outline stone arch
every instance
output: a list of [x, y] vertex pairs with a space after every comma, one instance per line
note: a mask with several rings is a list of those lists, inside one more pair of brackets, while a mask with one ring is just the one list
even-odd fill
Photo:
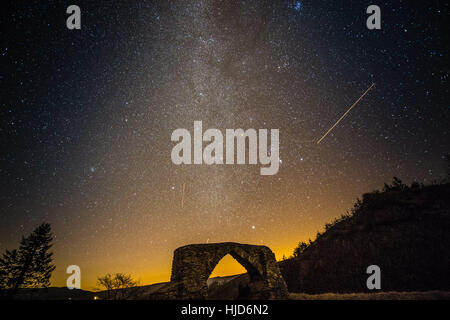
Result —
[[171, 281], [176, 288], [176, 297], [180, 299], [204, 299], [208, 297], [207, 285], [206, 284], [207, 280], [214, 269], [219, 262], [225, 255], [229, 254], [246, 269], [249, 275], [252, 297], [257, 298], [267, 298], [278, 299], [287, 297], [287, 289], [276, 262], [275, 257], [271, 250], [265, 246], [259, 246], [228, 242], [224, 243], [204, 244], [196, 244], [184, 246], [175, 250], [173, 259]]

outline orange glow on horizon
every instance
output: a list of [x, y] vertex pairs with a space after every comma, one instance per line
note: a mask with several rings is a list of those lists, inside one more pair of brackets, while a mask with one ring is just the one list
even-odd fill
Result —
[[[157, 268], [154, 263], [151, 263], [152, 271], [148, 271], [150, 267], [143, 265], [148, 262], [140, 261], [134, 262], [124, 261], [115, 267], [106, 268], [106, 263], [93, 263], [93, 261], [86, 267], [81, 266], [82, 285], [81, 289], [91, 291], [96, 291], [99, 289], [96, 282], [98, 277], [107, 273], [112, 273], [121, 272], [131, 274], [133, 278], [139, 281], [139, 285], [147, 285], [170, 281], [170, 277], [172, 260], [172, 255], [165, 261], [160, 261]], [[219, 262], [209, 277], [226, 276], [244, 273], [246, 272], [245, 268], [236, 261], [231, 255], [227, 254]], [[282, 245], [275, 244], [271, 247], [270, 245], [263, 243], [256, 243], [258, 244], [267, 245], [274, 253], [277, 261], [282, 260], [283, 256], [287, 257], [291, 256], [294, 249], [299, 241], [306, 241], [307, 237], [301, 238], [297, 241], [297, 236], [286, 238], [287, 243]], [[57, 267], [52, 276], [52, 286], [59, 287], [66, 287], [66, 279], [70, 276], [65, 273], [65, 268], [59, 268], [57, 260]]]

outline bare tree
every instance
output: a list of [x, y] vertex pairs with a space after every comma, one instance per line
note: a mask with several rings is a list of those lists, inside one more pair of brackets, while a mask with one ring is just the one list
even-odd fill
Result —
[[117, 273], [113, 275], [109, 274], [97, 278], [97, 283], [100, 287], [105, 289], [107, 293], [107, 300], [124, 300], [136, 298], [140, 292], [140, 288], [137, 286], [139, 281], [136, 281], [129, 275], [121, 273]]

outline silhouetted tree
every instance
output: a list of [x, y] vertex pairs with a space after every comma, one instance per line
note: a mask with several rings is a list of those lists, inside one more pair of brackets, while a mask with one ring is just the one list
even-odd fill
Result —
[[391, 186], [385, 183], [384, 186], [383, 191], [385, 192], [393, 190], [404, 190], [408, 188], [408, 186], [402, 182], [402, 180], [394, 176], [393, 179]]
[[102, 288], [106, 289], [107, 293], [107, 300], [124, 300], [136, 297], [139, 292], [138, 281], [133, 280], [133, 278], [129, 275], [121, 273], [116, 273], [115, 275], [107, 274], [97, 279], [97, 284]]
[[6, 251], [0, 259], [0, 288], [8, 290], [9, 296], [12, 299], [20, 288], [47, 288], [50, 284], [51, 274], [55, 268], [52, 262], [52, 257], [53, 253], [49, 251], [52, 246], [51, 242], [52, 240], [51, 227], [49, 223], [44, 223], [39, 226], [27, 237], [22, 237], [18, 250]]
[[302, 241], [298, 245], [294, 250], [293, 254], [295, 258], [299, 257], [305, 250], [308, 246], [308, 244]]
[[9, 289], [14, 287], [14, 280], [18, 278], [19, 274], [18, 259], [17, 250], [15, 249], [11, 251], [8, 250], [4, 253], [2, 258], [0, 258], [0, 289], [4, 290], [5, 289]]
[[412, 182], [410, 188], [414, 190], [417, 190], [421, 188], [421, 186], [417, 181], [413, 181], [415, 182]]

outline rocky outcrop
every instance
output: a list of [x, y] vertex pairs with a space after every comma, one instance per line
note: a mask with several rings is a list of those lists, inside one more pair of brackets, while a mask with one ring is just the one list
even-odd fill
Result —
[[174, 298], [181, 299], [204, 299], [208, 298], [208, 292], [207, 281], [210, 275], [218, 263], [225, 255], [229, 254], [235, 259], [247, 270], [249, 278], [249, 283], [244, 287], [240, 288], [240, 298], [255, 299], [283, 299], [287, 298], [288, 294], [287, 288], [279, 269], [273, 253], [267, 246], [260, 246], [227, 242], [225, 243], [201, 244], [194, 244], [181, 247], [175, 250], [172, 267], [171, 284], [175, 289], [174, 294]]
[[381, 290], [386, 291], [405, 291], [450, 290], [450, 184], [425, 186], [413, 185], [409, 187], [401, 185], [379, 192], [364, 194], [362, 202], [357, 203], [351, 215], [328, 226], [323, 234], [319, 234], [316, 240], [311, 243], [296, 257], [281, 261], [279, 265], [290, 292], [320, 293], [331, 292], [341, 293], [350, 292], [367, 292], [366, 280], [369, 275], [365, 272], [368, 266], [374, 264], [381, 268]]

